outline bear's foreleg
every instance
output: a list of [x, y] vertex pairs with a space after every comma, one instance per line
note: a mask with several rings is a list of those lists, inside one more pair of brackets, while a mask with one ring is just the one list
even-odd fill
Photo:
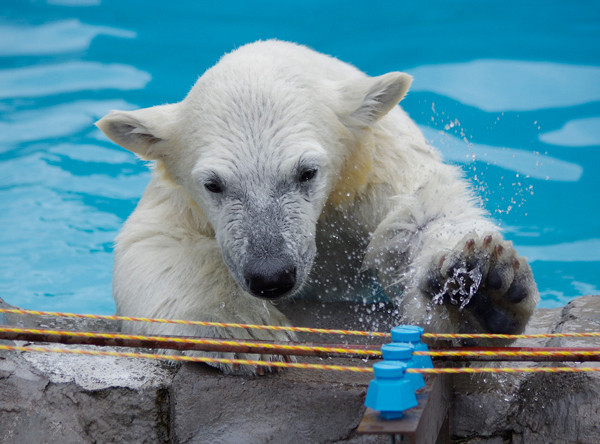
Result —
[[529, 266], [524, 258], [519, 257], [511, 242], [503, 240], [498, 229], [474, 203], [466, 184], [449, 167], [415, 191], [413, 195], [394, 198], [396, 205], [378, 227], [368, 248], [365, 267], [376, 269], [388, 296], [397, 301], [403, 321], [424, 325], [439, 332], [468, 332], [517, 333], [522, 332], [538, 301], [538, 292]]

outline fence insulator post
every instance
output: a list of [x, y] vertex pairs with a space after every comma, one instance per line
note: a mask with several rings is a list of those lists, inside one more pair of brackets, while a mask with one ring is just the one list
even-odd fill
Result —
[[[422, 327], [409, 325], [401, 325], [392, 328], [391, 331], [392, 339], [393, 343], [397, 343], [404, 344], [408, 343], [414, 346], [414, 351], [429, 351], [427, 345], [420, 341], [424, 331]], [[415, 356], [416, 366], [415, 368], [433, 368], [433, 364], [430, 356]]]
[[374, 364], [373, 368], [375, 377], [369, 384], [365, 405], [380, 412], [380, 416], [384, 419], [398, 419], [403, 417], [403, 411], [417, 406], [418, 404], [413, 386], [413, 382], [404, 376], [407, 366], [405, 363], [398, 361], [381, 361]]
[[[408, 368], [418, 368], [418, 360], [421, 356], [413, 356], [414, 346], [408, 343], [404, 344], [398, 343], [388, 343], [390, 344], [385, 344], [381, 347], [383, 359], [387, 361], [398, 361], [406, 364]], [[423, 375], [420, 373], [406, 373], [405, 378], [409, 379], [413, 384], [413, 388], [415, 391], [425, 386], [425, 381]]]

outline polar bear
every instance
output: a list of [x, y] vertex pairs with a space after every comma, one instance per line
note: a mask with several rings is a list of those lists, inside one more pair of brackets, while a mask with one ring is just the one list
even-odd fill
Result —
[[[368, 300], [374, 292], [382, 293], [397, 306], [397, 321], [422, 325], [429, 331], [517, 333], [523, 330], [539, 298], [530, 267], [479, 206], [457, 167], [444, 164], [414, 123], [398, 105], [413, 80], [399, 71], [371, 78], [347, 63], [296, 44], [273, 40], [251, 43], [229, 53], [202, 75], [182, 102], [132, 111], [112, 111], [96, 124], [111, 140], [154, 164], [152, 179], [138, 205], [125, 224], [115, 246], [113, 291], [118, 315], [261, 324], [288, 325], [288, 320], [272, 302], [282, 298], [320, 298], [324, 300]], [[123, 327], [130, 332], [282, 340], [294, 338], [287, 332], [132, 323]]]

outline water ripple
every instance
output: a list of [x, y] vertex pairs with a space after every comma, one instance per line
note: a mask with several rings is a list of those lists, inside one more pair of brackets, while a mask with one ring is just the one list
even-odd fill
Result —
[[541, 134], [538, 138], [543, 142], [556, 145], [569, 146], [589, 146], [600, 145], [600, 117], [589, 117], [591, 118], [575, 119], [567, 122], [564, 126], [559, 129]]
[[0, 56], [21, 56], [55, 54], [87, 49], [94, 38], [99, 35], [106, 35], [123, 38], [136, 38], [136, 32], [110, 27], [84, 24], [75, 19], [47, 23], [37, 26], [24, 25], [20, 26], [8, 25], [0, 26]]
[[541, 261], [562, 262], [600, 262], [600, 239], [589, 239], [550, 245], [530, 246], [518, 246], [519, 253], [528, 258], [529, 262]]
[[488, 112], [501, 111], [527, 111], [551, 108], [575, 106], [600, 100], [600, 67], [557, 63], [507, 60], [477, 60], [465, 63], [441, 64], [420, 66], [407, 71], [415, 77], [411, 91], [429, 91], [452, 98], [464, 104], [471, 105]]
[[471, 163], [475, 161], [481, 161], [537, 179], [564, 182], [576, 182], [582, 177], [583, 169], [580, 165], [558, 159], [554, 157], [520, 149], [496, 147], [473, 143], [468, 143], [447, 133], [421, 126], [422, 130], [427, 139], [442, 152], [445, 159], [462, 163]]
[[[0, 143], [9, 144], [7, 145], [68, 136], [83, 130], [92, 128], [92, 123], [112, 109], [130, 109], [134, 106], [122, 100], [109, 100], [101, 101], [82, 100], [33, 110], [25, 110], [11, 113], [0, 117]], [[0, 152], [7, 150], [0, 147]]]
[[150, 74], [128, 65], [118, 64], [106, 64], [95, 62], [76, 61], [59, 64], [46, 65], [0, 70], [0, 98], [35, 97], [45, 97], [51, 95], [88, 90], [115, 89], [120, 90], [142, 89], [151, 79]]

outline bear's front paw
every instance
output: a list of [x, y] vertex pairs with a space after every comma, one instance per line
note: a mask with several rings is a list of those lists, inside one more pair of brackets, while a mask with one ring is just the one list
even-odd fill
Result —
[[523, 330], [537, 302], [538, 294], [531, 270], [524, 257], [519, 257], [511, 242], [503, 240], [499, 234], [493, 233], [481, 236], [473, 235], [466, 236], [449, 254], [443, 254], [434, 261], [426, 279], [422, 281], [421, 290], [437, 304], [443, 304], [462, 315], [468, 323], [478, 322], [483, 330], [493, 333], [515, 334]]

